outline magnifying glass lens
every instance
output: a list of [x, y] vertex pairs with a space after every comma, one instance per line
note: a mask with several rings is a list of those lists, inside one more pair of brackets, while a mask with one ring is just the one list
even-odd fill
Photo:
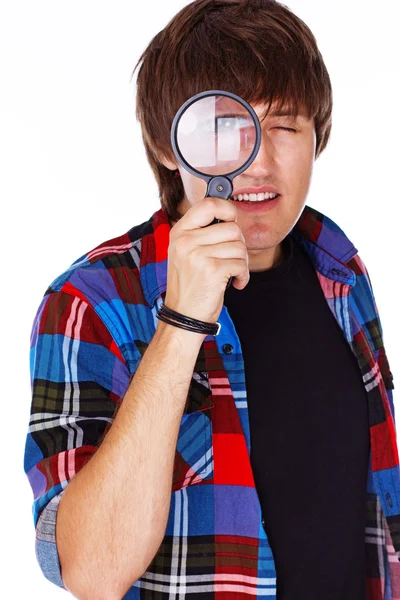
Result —
[[228, 96], [218, 95], [211, 95], [196, 100], [182, 113], [177, 126], [176, 140], [182, 157], [195, 169], [207, 175], [224, 175], [235, 171], [245, 164], [250, 157], [256, 144], [256, 127], [251, 113], [241, 104]]

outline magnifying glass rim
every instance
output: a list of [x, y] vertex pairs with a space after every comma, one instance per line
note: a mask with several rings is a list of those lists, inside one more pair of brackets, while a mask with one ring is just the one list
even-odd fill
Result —
[[[173, 120], [171, 127], [171, 142], [174, 153], [179, 163], [192, 174], [199, 177], [208, 182], [214, 177], [233, 177], [245, 171], [252, 162], [259, 150], [261, 143], [261, 126], [257, 115], [252, 106], [239, 96], [231, 92], [220, 90], [210, 90], [196, 94], [188, 99], [180, 108], [177, 112]], [[186, 111], [189, 106], [201, 98], [216, 95], [220, 95], [229, 97], [235, 100], [245, 108], [251, 115], [256, 128], [256, 142], [251, 154], [244, 164], [240, 168], [230, 172], [216, 175], [210, 175], [197, 170], [188, 163], [180, 152], [177, 140], [178, 124], [182, 114]]]

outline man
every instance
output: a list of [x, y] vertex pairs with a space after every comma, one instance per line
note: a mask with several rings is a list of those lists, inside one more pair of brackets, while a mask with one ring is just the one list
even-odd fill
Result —
[[[329, 77], [310, 29], [284, 6], [270, 0], [200, 0], [186, 6], [153, 40], [139, 60], [137, 107], [147, 155], [160, 188], [161, 209], [120, 237], [105, 242], [78, 259], [48, 287], [37, 313], [32, 332], [32, 410], [24, 466], [33, 490], [37, 556], [45, 577], [81, 598], [210, 598], [267, 597], [283, 600], [386, 600], [400, 598], [400, 489], [391, 375], [382, 339], [382, 329], [367, 271], [353, 244], [330, 218], [305, 205], [314, 162], [329, 141], [332, 101]], [[232, 199], [204, 199], [205, 184], [178, 166], [168, 141], [173, 116], [187, 98], [208, 88], [233, 91], [251, 103], [262, 123], [262, 145], [252, 165], [235, 179]], [[159, 319], [165, 307], [179, 316]], [[222, 327], [217, 336], [209, 332], [217, 320]]]

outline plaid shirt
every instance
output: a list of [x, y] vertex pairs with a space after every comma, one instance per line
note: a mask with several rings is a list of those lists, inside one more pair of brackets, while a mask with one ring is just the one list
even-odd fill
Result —
[[[157, 210], [148, 221], [102, 244], [78, 259], [48, 287], [37, 311], [32, 328], [30, 359], [32, 404], [23, 465], [33, 491], [33, 515], [36, 532], [36, 555], [45, 578], [64, 588], [55, 540], [56, 509], [67, 484], [94, 454], [111, 425], [117, 404], [121, 401], [158, 324], [156, 314], [165, 299], [170, 225], [164, 209]], [[219, 319], [222, 326], [218, 336], [206, 336], [197, 357], [178, 434], [172, 483], [170, 512], [163, 542], [144, 574], [131, 587], [123, 598], [169, 598], [179, 592], [181, 598], [194, 594], [234, 598], [239, 594], [276, 599], [276, 572], [250, 464], [250, 436], [243, 356], [232, 320], [224, 304]], [[392, 394], [393, 382], [383, 343], [382, 329], [368, 273], [354, 245], [331, 219], [306, 205], [291, 233], [306, 251], [316, 270], [326, 301], [357, 359], [368, 398], [371, 450], [366, 495], [366, 518], [367, 600], [400, 600], [400, 492], [399, 465]]]

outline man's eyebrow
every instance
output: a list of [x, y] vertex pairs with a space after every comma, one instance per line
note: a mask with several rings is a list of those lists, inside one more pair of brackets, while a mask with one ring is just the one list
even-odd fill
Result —
[[271, 110], [270, 112], [265, 115], [268, 116], [282, 116], [301, 117], [306, 118], [306, 115], [301, 112], [297, 113], [296, 113], [294, 109], [289, 107], [283, 107], [283, 108]]

